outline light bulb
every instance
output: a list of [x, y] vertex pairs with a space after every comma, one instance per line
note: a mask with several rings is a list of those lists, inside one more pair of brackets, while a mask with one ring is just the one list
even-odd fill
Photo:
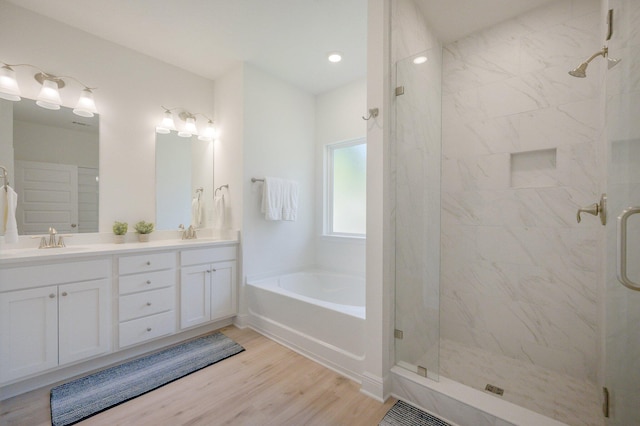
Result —
[[333, 63], [336, 63], [341, 61], [342, 60], [342, 56], [340, 53], [336, 52], [333, 52], [328, 55], [328, 60]]
[[21, 94], [17, 82], [14, 70], [10, 66], [6, 65], [0, 68], [0, 98], [12, 101], [21, 101]]

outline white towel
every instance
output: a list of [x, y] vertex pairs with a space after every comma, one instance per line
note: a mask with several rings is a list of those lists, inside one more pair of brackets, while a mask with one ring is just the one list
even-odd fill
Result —
[[296, 221], [297, 219], [299, 185], [296, 181], [288, 181], [284, 188], [283, 209], [283, 215], [282, 213], [283, 220], [292, 221]]
[[226, 216], [226, 210], [224, 194], [214, 197], [213, 225], [214, 229], [222, 230], [225, 226]]
[[195, 228], [199, 228], [201, 224], [202, 216], [202, 208], [200, 200], [196, 197], [192, 199], [191, 214], [191, 225], [195, 227]]
[[297, 211], [299, 186], [297, 182], [273, 177], [265, 177], [263, 188], [262, 206], [261, 210], [264, 214], [266, 220], [284, 220], [295, 221], [297, 218]]
[[4, 231], [5, 239], [5, 243], [18, 243], [18, 234], [16, 218], [17, 194], [11, 187], [7, 185], [6, 190], [0, 189], [2, 192], [3, 203], [2, 208], [2, 230]]

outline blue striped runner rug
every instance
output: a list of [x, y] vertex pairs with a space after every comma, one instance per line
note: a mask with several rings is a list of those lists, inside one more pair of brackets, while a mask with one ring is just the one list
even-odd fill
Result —
[[441, 419], [419, 409], [400, 400], [391, 407], [378, 426], [452, 426], [451, 424]]
[[53, 426], [71, 425], [105, 410], [141, 395], [210, 365], [244, 351], [244, 348], [221, 333], [215, 333], [161, 351], [150, 355], [127, 362], [75, 380], [56, 387], [51, 390], [51, 417]]

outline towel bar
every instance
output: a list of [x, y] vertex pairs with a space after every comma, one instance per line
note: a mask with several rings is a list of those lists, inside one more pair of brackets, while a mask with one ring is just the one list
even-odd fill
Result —
[[251, 182], [253, 183], [258, 182], [264, 182], [264, 179], [255, 178], [251, 178]]

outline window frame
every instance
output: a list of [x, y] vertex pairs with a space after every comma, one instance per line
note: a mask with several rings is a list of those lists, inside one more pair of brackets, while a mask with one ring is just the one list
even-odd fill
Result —
[[324, 200], [323, 207], [323, 237], [328, 238], [343, 238], [366, 239], [366, 233], [353, 233], [337, 232], [333, 231], [333, 208], [334, 168], [334, 157], [333, 153], [338, 149], [347, 148], [358, 145], [367, 145], [366, 137], [359, 138], [326, 144], [324, 151], [325, 160], [324, 174], [323, 178], [324, 186], [323, 196]]

